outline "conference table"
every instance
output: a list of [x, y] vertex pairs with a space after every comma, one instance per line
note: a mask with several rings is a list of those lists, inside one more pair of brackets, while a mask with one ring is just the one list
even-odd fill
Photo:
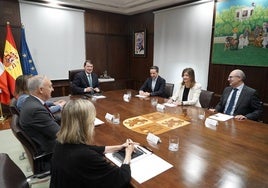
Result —
[[[152, 113], [157, 111], [156, 107], [151, 105], [151, 98], [139, 98], [134, 96], [139, 92], [132, 90], [132, 98], [129, 102], [123, 101], [123, 95], [127, 93], [127, 90], [119, 90], [117, 91], [109, 91], [102, 93], [107, 98], [94, 100], [89, 98], [96, 107], [97, 117], [105, 123], [95, 128], [95, 143], [98, 145], [112, 145], [124, 143], [129, 138], [151, 149], [153, 153], [174, 166], [164, 172], [141, 184], [137, 183], [132, 177], [131, 184], [132, 187], [142, 187], [146, 188], [169, 187], [173, 188], [177, 187], [188, 188], [216, 187], [223, 188], [268, 187], [268, 125], [266, 124], [249, 120], [238, 120], [232, 119], [225, 121], [219, 121], [217, 126], [205, 126], [205, 119], [199, 119], [198, 114], [203, 111], [207, 117], [213, 114], [210, 110], [189, 106], [166, 107], [162, 113], [169, 113], [189, 121], [190, 124], [172, 130], [158, 135], [162, 142], [158, 144], [152, 144], [145, 139], [147, 135], [138, 133], [131, 130], [126, 127], [122, 123], [125, 119], [145, 114]], [[169, 151], [168, 147], [169, 143], [169, 136], [174, 134], [179, 136], [179, 150], [175, 152]], [[120, 124], [114, 124], [104, 118], [107, 112], [108, 114], [120, 113]], [[158, 98], [158, 103], [163, 104], [167, 99]], [[76, 98], [79, 96], [68, 96], [67, 100], [71, 98]]]

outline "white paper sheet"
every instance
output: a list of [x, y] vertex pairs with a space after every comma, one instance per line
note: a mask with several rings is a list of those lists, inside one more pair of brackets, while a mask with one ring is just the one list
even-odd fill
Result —
[[172, 103], [164, 103], [163, 105], [170, 107], [175, 107], [178, 106]]
[[144, 98], [148, 97], [147, 96], [139, 95], [135, 95], [135, 97]]
[[106, 96], [102, 95], [95, 95], [93, 96], [92, 97], [92, 98], [99, 99], [106, 98]]
[[220, 113], [215, 114], [208, 117], [211, 119], [214, 119], [220, 121], [226, 121], [233, 118], [234, 117], [226, 114]]
[[[154, 154], [153, 154], [147, 150], [146, 151], [147, 154], [144, 154], [132, 160], [131, 161], [130, 165], [132, 178], [136, 180], [140, 184], [148, 180], [173, 167], [173, 165], [172, 165], [166, 161]], [[107, 153], [106, 156], [109, 159], [118, 166], [121, 166], [122, 163], [119, 160], [112, 156], [112, 153]], [[143, 150], [145, 151], [144, 147]]]

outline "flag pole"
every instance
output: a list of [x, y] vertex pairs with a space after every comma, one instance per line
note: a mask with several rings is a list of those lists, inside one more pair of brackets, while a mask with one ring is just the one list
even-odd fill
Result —
[[3, 115], [2, 107], [1, 100], [2, 90], [0, 87], [0, 120], [1, 122], [5, 120], [4, 116]]

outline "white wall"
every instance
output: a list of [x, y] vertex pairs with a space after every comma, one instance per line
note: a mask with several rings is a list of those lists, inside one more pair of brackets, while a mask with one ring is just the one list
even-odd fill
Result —
[[154, 65], [159, 66], [159, 74], [166, 79], [167, 82], [175, 83], [174, 93], [178, 89], [178, 85], [182, 80], [181, 73], [184, 68], [190, 67], [194, 69], [197, 82], [201, 83], [203, 89], [207, 89], [207, 84], [209, 64], [210, 50], [211, 39], [214, 2], [204, 2], [206, 3], [192, 4], [188, 5], [155, 12], [154, 33]]
[[68, 79], [68, 70], [78, 68], [82, 68], [85, 60], [85, 40], [84, 17], [84, 11], [71, 9], [65, 9], [53, 8], [35, 4], [20, 2], [20, 10], [22, 22], [25, 28], [26, 40], [36, 67], [38, 73], [46, 75], [52, 80], [63, 79]]

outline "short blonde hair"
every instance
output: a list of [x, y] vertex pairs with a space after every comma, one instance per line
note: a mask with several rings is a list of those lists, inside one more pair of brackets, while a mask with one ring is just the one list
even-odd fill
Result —
[[92, 144], [93, 140], [94, 130], [94, 122], [96, 115], [96, 111], [94, 106], [90, 101], [83, 99], [75, 99], [68, 101], [65, 105], [62, 110], [61, 117], [61, 126], [60, 130], [57, 134], [57, 139], [60, 143], [81, 144], [79, 143], [86, 144]]

